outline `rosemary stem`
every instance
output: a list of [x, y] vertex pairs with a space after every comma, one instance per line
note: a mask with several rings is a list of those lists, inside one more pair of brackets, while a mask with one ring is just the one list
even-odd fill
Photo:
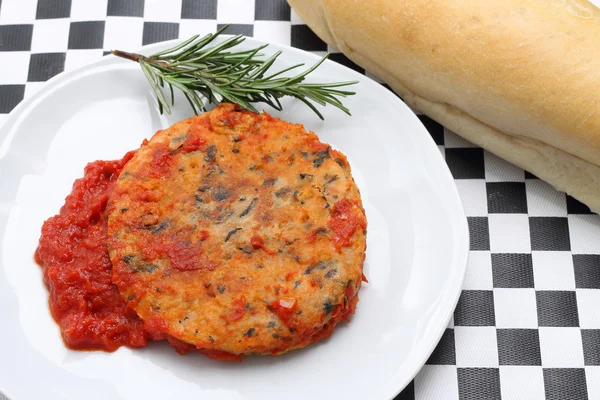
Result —
[[125, 51], [117, 50], [111, 50], [111, 54], [123, 58], [136, 62], [140, 62], [139, 61], [143, 56], [139, 54], [126, 52]]
[[329, 104], [349, 114], [349, 110], [344, 106], [338, 97], [346, 97], [355, 93], [338, 89], [359, 82], [315, 83], [304, 83], [305, 77], [321, 65], [328, 55], [303, 72], [291, 77], [284, 77], [283, 73], [300, 67], [304, 64], [293, 65], [273, 74], [269, 70], [282, 51], [277, 51], [267, 59], [259, 59], [259, 51], [268, 46], [262, 45], [250, 50], [241, 49], [237, 52], [234, 48], [245, 40], [241, 35], [234, 36], [210, 47], [207, 46], [226, 28], [221, 29], [200, 39], [198, 34], [170, 49], [148, 56], [115, 49], [111, 51], [111, 55], [138, 63], [149, 82], [157, 100], [161, 114], [165, 111], [170, 114], [170, 106], [163, 92], [166, 83], [171, 94], [171, 105], [174, 105], [173, 88], [179, 89], [190, 103], [195, 113], [206, 111], [205, 102], [200, 96], [205, 97], [207, 103], [231, 102], [254, 112], [259, 112], [251, 103], [264, 103], [281, 110], [280, 97], [290, 96], [303, 102], [323, 120], [322, 115], [310, 101], [322, 106]]
[[139, 63], [142, 61], [159, 67], [168, 68], [169, 64], [165, 62], [155, 60], [136, 53], [131, 53], [119, 50], [111, 50], [111, 54], [129, 60]]

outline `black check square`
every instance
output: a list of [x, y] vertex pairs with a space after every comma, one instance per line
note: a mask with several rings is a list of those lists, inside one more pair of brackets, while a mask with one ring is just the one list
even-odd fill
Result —
[[571, 399], [584, 400], [588, 399], [585, 370], [581, 368], [554, 368], [550, 369], [544, 369], [543, 372], [546, 400], [560, 400]]
[[573, 255], [574, 272], [575, 278], [576, 288], [587, 289], [600, 289], [600, 255], [580, 254], [582, 255]]
[[418, 117], [423, 125], [425, 126], [434, 141], [438, 145], [444, 145], [444, 129], [442, 125], [425, 115], [419, 115]]
[[[253, 35], [254, 26], [251, 24], [229, 24], [229, 27], [222, 33], [233, 35], [243, 35], [248, 37], [252, 37]], [[217, 30], [222, 28], [228, 24], [217, 24]]]
[[70, 25], [68, 44], [68, 49], [103, 49], [105, 22], [103, 21], [83, 21], [81, 22], [72, 22]]
[[453, 329], [446, 329], [439, 342], [429, 358], [426, 364], [437, 365], [456, 365], [455, 344], [455, 338]]
[[488, 182], [486, 184], [488, 205], [488, 213], [527, 213], [528, 209], [527, 207], [526, 188], [524, 182]]
[[500, 377], [499, 368], [457, 368], [459, 398], [462, 400], [479, 400], [483, 399], [490, 400], [501, 400]]
[[304, 25], [291, 25], [291, 46], [304, 50], [309, 51], [327, 51], [327, 44], [318, 37], [308, 26]]
[[217, 17], [217, 0], [204, 0], [200, 1], [196, 0], [182, 0], [181, 17], [183, 19], [204, 19], [215, 20]]
[[484, 290], [463, 290], [454, 313], [454, 320], [455, 326], [495, 326], [495, 318], [493, 292]]
[[484, 158], [484, 151], [480, 148], [447, 148], [445, 151], [445, 156], [446, 162], [455, 179], [485, 179]]
[[531, 249], [535, 251], [570, 251], [571, 249], [568, 221], [568, 218], [559, 217], [529, 217], [531, 244]]
[[142, 44], [145, 45], [165, 41], [174, 39], [178, 38], [179, 34], [179, 23], [151, 22], [144, 22]]
[[31, 47], [33, 29], [33, 25], [0, 25], [0, 52], [11, 51], [29, 51]]
[[289, 5], [286, 1], [276, 0], [255, 0], [255, 20], [289, 21], [291, 14], [291, 9]]
[[530, 172], [526, 170], [524, 171], [525, 173], [525, 179], [539, 179], [539, 178]]
[[586, 366], [600, 366], [600, 329], [586, 329], [581, 331], [582, 337], [582, 341], [584, 358], [584, 362]]
[[533, 266], [531, 254], [505, 253], [498, 253], [496, 254], [491, 254], [491, 258], [493, 278], [493, 286], [496, 288], [534, 288]]
[[570, 214], [594, 214], [589, 208], [588, 206], [580, 202], [574, 198], [569, 195], [566, 196], [567, 213]]
[[489, 230], [488, 217], [467, 217], [470, 239], [470, 250], [489, 250], [490, 248]]
[[361, 67], [356, 64], [342, 53], [331, 53], [328, 58], [331, 60], [341, 64], [362, 74], [364, 74], [365, 70]]
[[46, 81], [64, 70], [66, 53], [42, 53], [38, 54], [31, 54], [27, 82], [42, 82]]
[[36, 19], [47, 19], [62, 18], [66, 18], [70, 17], [71, 7], [71, 0], [38, 0], [37, 3]]
[[412, 381], [392, 400], [414, 400], [415, 396], [414, 381]]
[[538, 329], [497, 329], [498, 353], [500, 365], [541, 365], [541, 358], [539, 334]]
[[579, 322], [576, 295], [575, 291], [538, 291], [536, 294], [538, 321], [538, 326], [551, 327], [575, 327], [579, 326]]
[[107, 16], [119, 16], [138, 17], [142, 17], [144, 13], [144, 0], [108, 0], [107, 11]]
[[6, 114], [11, 112], [14, 107], [24, 98], [25, 85], [0, 85], [0, 113]]

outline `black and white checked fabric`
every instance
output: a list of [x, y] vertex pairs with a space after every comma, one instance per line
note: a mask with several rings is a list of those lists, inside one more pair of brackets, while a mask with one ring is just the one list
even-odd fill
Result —
[[[420, 116], [444, 156], [457, 184], [468, 217], [471, 239], [470, 259], [464, 289], [453, 318], [437, 348], [416, 378], [396, 399], [600, 399], [600, 231], [600, 218], [579, 202], [554, 190], [546, 183], [462, 139], [425, 116]], [[289, 45], [320, 54], [333, 50], [332, 59], [364, 73], [361, 69], [321, 41], [282, 0], [0, 0], [0, 122], [22, 99], [35, 93], [43, 82], [55, 75], [101, 58], [112, 48], [134, 49], [149, 43], [214, 31], [223, 24], [233, 24], [228, 33], [240, 33], [274, 43]]]

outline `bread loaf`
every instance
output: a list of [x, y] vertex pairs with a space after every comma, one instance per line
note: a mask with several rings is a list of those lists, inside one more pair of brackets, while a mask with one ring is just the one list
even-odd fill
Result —
[[600, 212], [600, 9], [583, 0], [402, 0], [287, 0], [293, 9], [320, 38], [345, 54], [350, 59], [387, 83], [411, 106], [473, 143], [532, 173], [589, 206], [594, 212]]

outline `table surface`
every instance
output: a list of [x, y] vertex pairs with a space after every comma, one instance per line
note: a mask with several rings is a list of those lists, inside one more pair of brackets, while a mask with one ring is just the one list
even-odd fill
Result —
[[[423, 115], [419, 116], [444, 155], [463, 201], [470, 229], [470, 260], [462, 294], [452, 320], [435, 351], [415, 379], [396, 399], [600, 399], [600, 218], [585, 206], [524, 171], [469, 143]], [[317, 38], [283, 0], [0, 0], [0, 122], [25, 97], [31, 96], [46, 80], [59, 73], [99, 59], [111, 48], [137, 49], [140, 45], [213, 31], [222, 24], [232, 23], [229, 33], [240, 33], [266, 41], [293, 46], [318, 54], [330, 51], [332, 59], [364, 73], [362, 69]]]

